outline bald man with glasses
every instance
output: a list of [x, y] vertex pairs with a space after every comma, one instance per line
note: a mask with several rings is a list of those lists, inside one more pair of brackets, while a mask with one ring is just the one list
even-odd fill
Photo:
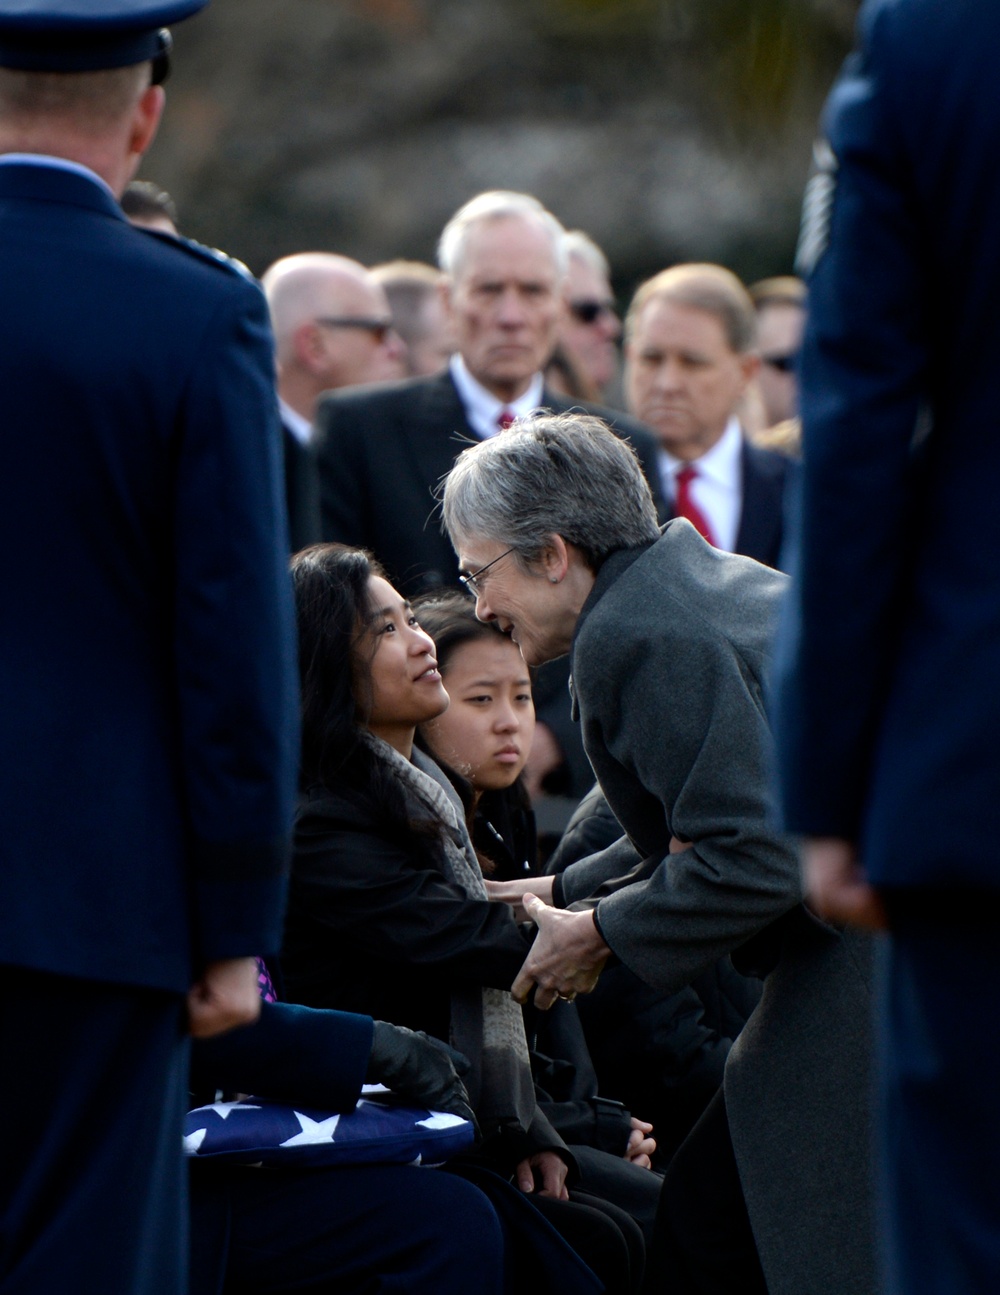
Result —
[[349, 258], [329, 253], [302, 253], [280, 259], [265, 272], [262, 281], [268, 301], [277, 347], [279, 403], [283, 430], [286, 495], [292, 552], [321, 539], [319, 484], [313, 423], [318, 399], [325, 391], [401, 378], [405, 371], [405, 347], [393, 328], [390, 307], [383, 288], [363, 265]]

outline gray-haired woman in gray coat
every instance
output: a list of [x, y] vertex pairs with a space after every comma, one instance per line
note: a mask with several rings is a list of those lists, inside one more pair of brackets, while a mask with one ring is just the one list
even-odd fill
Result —
[[523, 906], [540, 933], [512, 991], [543, 1006], [591, 989], [611, 955], [652, 986], [677, 990], [725, 953], [736, 953], [742, 969], [767, 976], [762, 1000], [730, 1054], [722, 1090], [676, 1155], [666, 1180], [659, 1219], [663, 1284], [684, 1295], [767, 1292], [771, 1295], [870, 1295], [876, 1288], [870, 1157], [869, 1041], [871, 946], [866, 936], [833, 928], [803, 909], [799, 867], [793, 844], [774, 827], [769, 775], [771, 744], [763, 698], [772, 634], [785, 577], [751, 560], [717, 551], [683, 519], [659, 528], [648, 488], [632, 452], [594, 417], [538, 415], [462, 452], [443, 486], [443, 517], [479, 615], [509, 633], [532, 666], [570, 653], [574, 697], [586, 749], [605, 794], [627, 837], [555, 878], [493, 885], [492, 897]]

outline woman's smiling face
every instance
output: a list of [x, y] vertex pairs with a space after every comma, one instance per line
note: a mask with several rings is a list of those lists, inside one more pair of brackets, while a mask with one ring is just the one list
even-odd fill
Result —
[[422, 733], [433, 754], [470, 780], [476, 790], [495, 790], [510, 786], [521, 772], [530, 752], [535, 720], [528, 669], [519, 650], [509, 639], [493, 633], [487, 638], [479, 638], [457, 645], [448, 656], [445, 672], [445, 686], [452, 701], [447, 711], [422, 726]]
[[382, 577], [372, 576], [368, 584], [370, 619], [360, 634], [355, 651], [355, 666], [359, 680], [368, 675], [371, 689], [358, 688], [358, 699], [362, 720], [370, 731], [400, 749], [400, 740], [407, 749], [415, 726], [442, 713], [448, 707], [448, 698], [437, 665], [434, 643], [421, 628], [409, 603]]

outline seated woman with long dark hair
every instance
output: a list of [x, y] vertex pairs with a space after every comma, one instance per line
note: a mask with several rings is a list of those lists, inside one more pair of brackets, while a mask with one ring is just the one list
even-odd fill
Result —
[[[536, 1106], [521, 1012], [507, 992], [527, 950], [527, 938], [505, 905], [490, 904], [457, 797], [435, 763], [413, 747], [414, 729], [449, 705], [430, 639], [420, 628], [408, 603], [391, 587], [368, 554], [339, 545], [320, 545], [296, 555], [292, 567], [297, 606], [303, 707], [302, 802], [298, 821], [282, 968], [289, 997], [304, 1004], [363, 1012], [446, 1039], [473, 1063], [466, 1082], [483, 1134], [484, 1144], [467, 1171], [489, 1193], [492, 1176], [483, 1166], [513, 1180], [611, 1290], [630, 1290], [641, 1280], [641, 1240], [630, 1218], [603, 1201], [571, 1199], [566, 1183], [574, 1158]], [[586, 1289], [586, 1272], [570, 1274], [561, 1289]]]

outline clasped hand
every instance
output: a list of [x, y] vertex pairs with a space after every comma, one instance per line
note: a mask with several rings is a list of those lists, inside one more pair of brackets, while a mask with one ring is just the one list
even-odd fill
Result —
[[558, 999], [572, 1000], [577, 994], [590, 992], [594, 987], [611, 951], [597, 930], [592, 911], [574, 912], [553, 908], [532, 893], [524, 892], [521, 902], [526, 917], [536, 923], [538, 934], [530, 952], [512, 987], [511, 993], [517, 1002], [526, 1003], [534, 986], [534, 1004], [546, 1011]]

